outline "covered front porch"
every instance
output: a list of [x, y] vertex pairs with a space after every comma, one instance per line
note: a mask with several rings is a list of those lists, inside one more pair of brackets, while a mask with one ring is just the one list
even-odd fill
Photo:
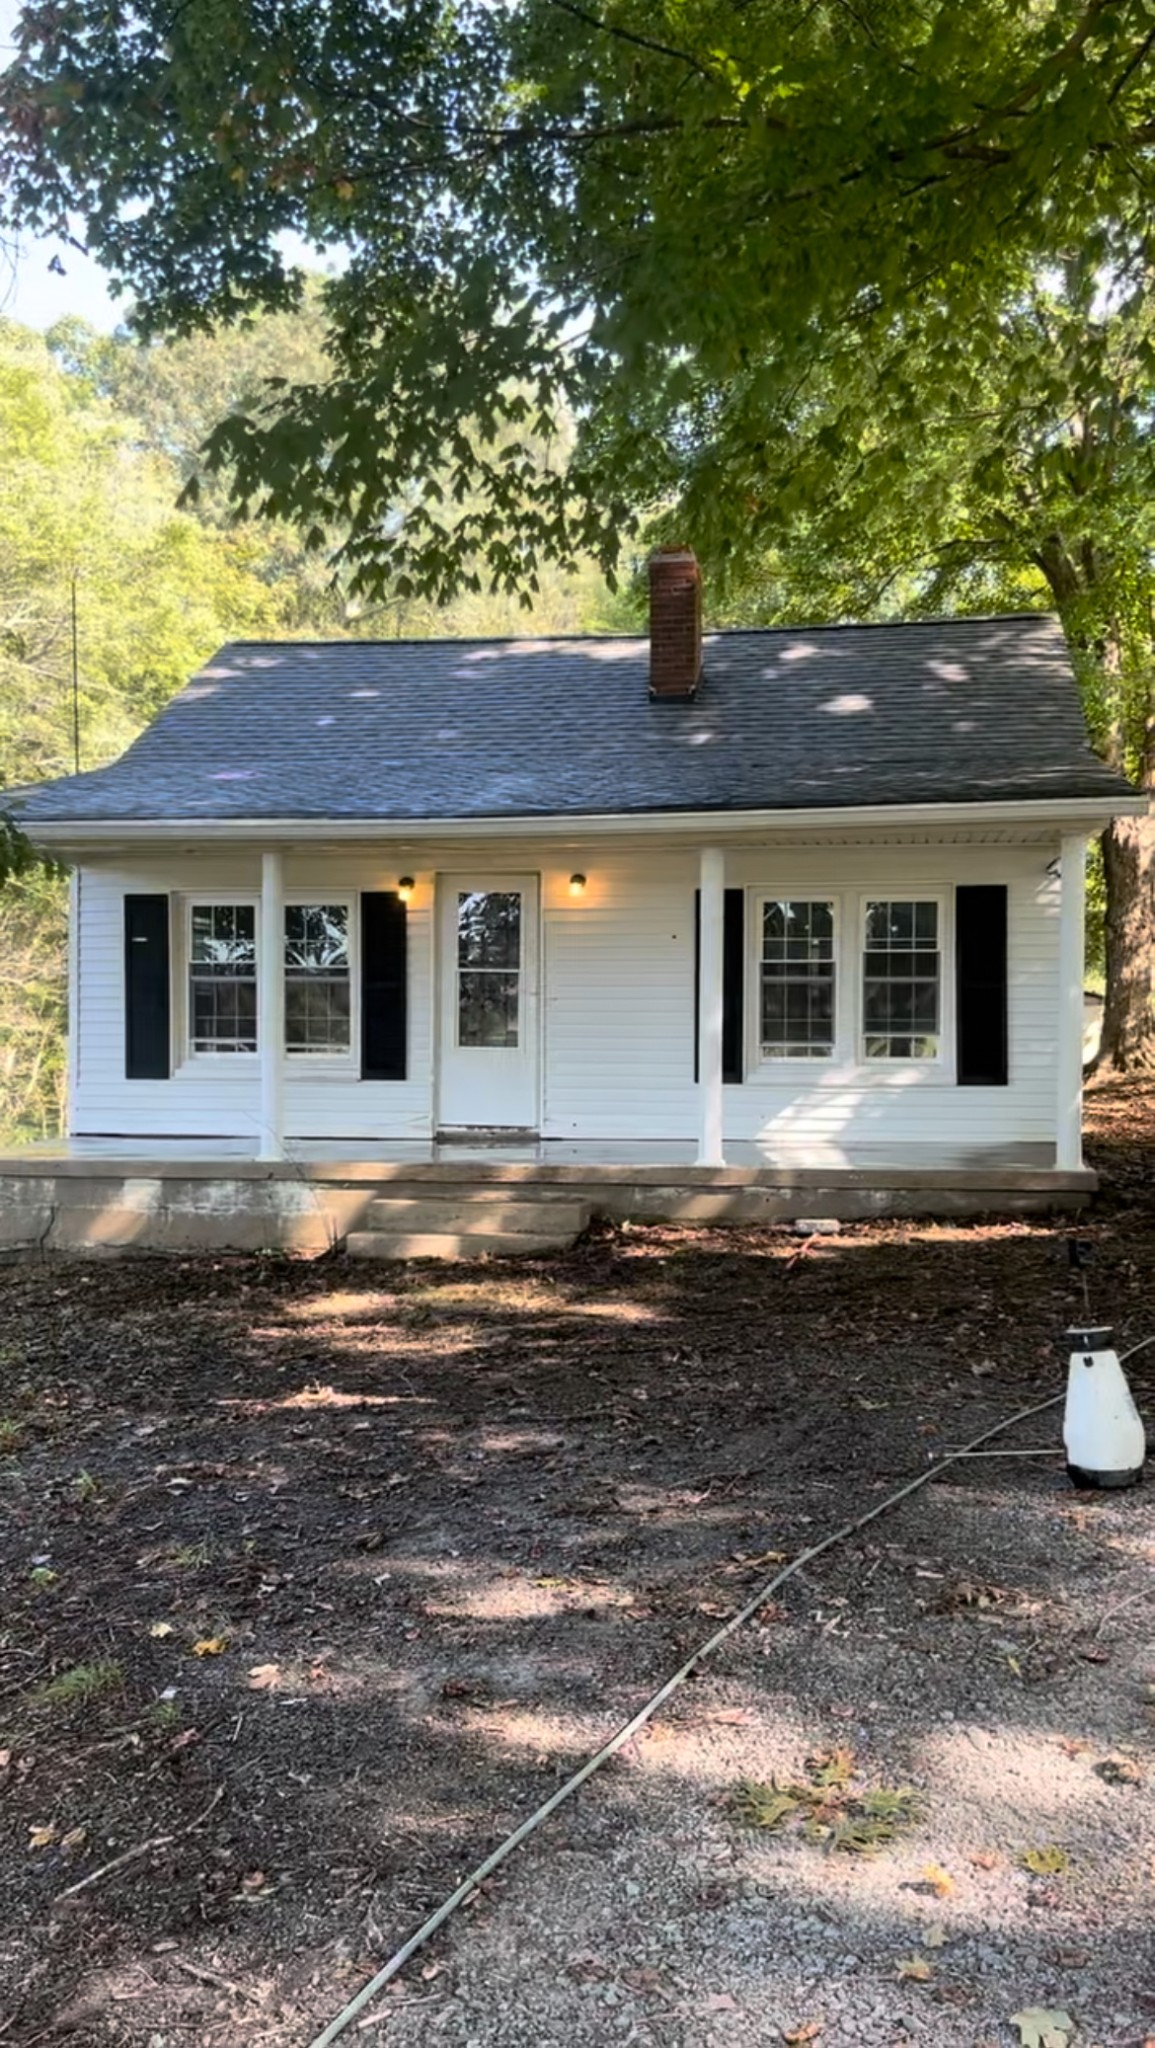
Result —
[[[384, 842], [275, 846], [231, 837], [209, 846], [93, 852], [75, 881], [70, 1140], [0, 1161], [0, 1247], [118, 1251], [256, 1251], [411, 1256], [559, 1250], [596, 1221], [781, 1223], [805, 1219], [991, 1215], [1079, 1207], [1095, 1188], [1081, 1155], [1084, 815], [1064, 815], [796, 820], [667, 824], [659, 834], [517, 832], [491, 841]], [[341, 942], [316, 968], [306, 1022], [324, 1021], [334, 1042], [301, 1042], [301, 906]], [[216, 916], [227, 955], [217, 998], [197, 945]]]

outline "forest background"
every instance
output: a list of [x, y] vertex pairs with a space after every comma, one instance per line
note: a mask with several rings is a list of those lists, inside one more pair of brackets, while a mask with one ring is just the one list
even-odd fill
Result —
[[[230, 410], [253, 402], [270, 376], [310, 381], [325, 372], [324, 322], [314, 293], [301, 310], [169, 344], [142, 345], [123, 332], [108, 336], [71, 317], [42, 333], [0, 320], [0, 812], [3, 789], [99, 765], [117, 756], [199, 665], [229, 638], [415, 637], [634, 629], [638, 616], [629, 592], [613, 598], [597, 569], [546, 572], [530, 610], [508, 595], [467, 592], [443, 607], [413, 595], [371, 605], [352, 598], [328, 564], [332, 548], [307, 550], [297, 530], [271, 521], [237, 522], [228, 512], [224, 486], [205, 485], [191, 510], [176, 504], [210, 429]], [[66, 1084], [66, 877], [36, 864], [15, 875], [0, 892], [0, 1144], [52, 1137], [63, 1127]]]

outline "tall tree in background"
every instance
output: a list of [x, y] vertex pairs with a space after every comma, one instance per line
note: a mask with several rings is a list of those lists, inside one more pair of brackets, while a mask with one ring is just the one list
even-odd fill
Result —
[[[242, 498], [348, 530], [348, 558], [371, 588], [395, 573], [440, 596], [480, 553], [499, 582], [521, 590], [542, 560], [587, 549], [611, 567], [622, 527], [651, 497], [651, 434], [635, 430], [640, 390], [666, 442], [697, 374], [722, 384], [758, 361], [767, 386], [804, 383], [835, 336], [873, 347], [905, 309], [936, 302], [943, 317], [924, 337], [920, 378], [950, 382], [956, 335], [1012, 298], [1033, 271], [1076, 250], [1133, 282], [1144, 270], [1155, 112], [1149, 0], [861, 1], [749, 0], [607, 0], [604, 9], [573, 0], [421, 0], [393, 9], [354, 0], [315, 10], [282, 0], [141, 0], [128, 11], [97, 0], [55, 0], [19, 16], [16, 59], [0, 82], [0, 168], [11, 222], [73, 232], [135, 293], [142, 328], [185, 331], [300, 298], [284, 235], [343, 249], [344, 269], [325, 286], [333, 376], [274, 391], [269, 412], [221, 441]], [[567, 414], [579, 422], [569, 463], [542, 458]], [[438, 481], [446, 473], [477, 501], [461, 519]], [[540, 445], [523, 453], [500, 430], [531, 424]]]
[[[274, 594], [255, 573], [242, 540], [173, 511], [174, 478], [164, 456], [140, 448], [106, 403], [77, 388], [55, 365], [41, 337], [0, 321], [0, 741], [0, 810], [3, 787], [100, 763], [118, 752], [228, 631], [276, 631], [279, 612]], [[64, 1077], [64, 884], [57, 874], [29, 858], [26, 844], [0, 825], [0, 935], [0, 1127], [10, 1136], [42, 1135], [59, 1127]], [[79, 629], [80, 675], [73, 694], [72, 621], [74, 596]]]
[[[102, 337], [79, 321], [64, 321], [45, 338], [0, 320], [0, 770], [0, 910], [0, 1132], [8, 1138], [50, 1134], [60, 1126], [64, 1084], [65, 888], [2, 817], [4, 787], [97, 765], [117, 754], [209, 654], [226, 639], [249, 636], [502, 632], [516, 623], [514, 599], [462, 594], [446, 616], [417, 596], [373, 606], [353, 601], [295, 530], [268, 521], [238, 525], [230, 520], [224, 494], [207, 492], [196, 512], [175, 511], [174, 498], [216, 411], [251, 394], [263, 377], [322, 359], [318, 322], [306, 311], [259, 319], [247, 327], [141, 347], [126, 336]], [[547, 570], [532, 623], [539, 630], [581, 630], [597, 620], [607, 596], [590, 564], [576, 578]], [[72, 623], [74, 598], [78, 631], [78, 688], [73, 694]]]
[[[1092, 731], [1104, 756], [1148, 791], [1155, 785], [1155, 308], [1146, 290], [1114, 297], [1102, 272], [1085, 258], [1073, 258], [1023, 289], [999, 314], [994, 332], [984, 325], [956, 335], [952, 384], [929, 401], [918, 369], [925, 342], [924, 316], [910, 313], [883, 349], [840, 350], [807, 385], [805, 396], [768, 401], [757, 366], [720, 388], [700, 387], [668, 459], [668, 488], [679, 530], [691, 529], [729, 616], [786, 619], [896, 616], [905, 611], [1022, 609], [1044, 604], [1060, 613], [1080, 673]], [[1152, 1064], [1152, 967], [1155, 960], [1155, 828], [1149, 816], [1116, 821], [1103, 840], [1108, 998], [1103, 1031], [1104, 1057], [1123, 1070]], [[718, 502], [724, 490], [739, 492], [748, 522], [749, 545], [736, 552]]]
[[[1149, 187], [1155, 138], [1155, 29], [1148, 0], [931, 1], [755, 0], [520, 0], [422, 0], [390, 10], [355, 0], [316, 10], [285, 0], [140, 0], [128, 11], [94, 0], [25, 7], [16, 60], [0, 84], [0, 161], [11, 222], [74, 231], [135, 294], [143, 331], [185, 331], [294, 301], [301, 288], [284, 255], [287, 231], [343, 251], [344, 268], [324, 288], [330, 375], [278, 387], [214, 434], [210, 461], [242, 509], [292, 521], [319, 543], [338, 531], [351, 584], [370, 600], [444, 599], [485, 574], [498, 590], [533, 591], [546, 563], [615, 565], [622, 543], [657, 513], [697, 540], [702, 496], [679, 496], [689, 453], [713, 452], [706, 553], [735, 572], [764, 553], [768, 534], [823, 550], [861, 449], [897, 515], [914, 452], [982, 398], [984, 368], [1004, 392], [1048, 352], [1022, 346], [1048, 280], [1070, 269], [1140, 335], [1150, 286]], [[1141, 662], [1120, 622], [1143, 617], [1149, 565], [1122, 547], [1133, 465], [1098, 413], [1089, 438], [1050, 389], [1037, 406], [1021, 391], [1016, 430], [994, 452], [1024, 571], [1056, 594], [1106, 702]], [[1150, 929], [1146, 855], [1125, 853], [1107, 857], [1114, 931]], [[1136, 1002], [1113, 1051], [1127, 1062], [1149, 1055], [1151, 1008]], [[909, 584], [912, 601], [934, 603], [931, 532]], [[1035, 446], [1031, 508], [1016, 503], [1016, 462]], [[1066, 384], [1094, 369], [1096, 321], [1081, 308], [1086, 345]], [[869, 388], [869, 421], [836, 396]], [[1136, 406], [1128, 427], [1139, 457], [1147, 423]], [[1000, 493], [973, 485], [972, 519]]]

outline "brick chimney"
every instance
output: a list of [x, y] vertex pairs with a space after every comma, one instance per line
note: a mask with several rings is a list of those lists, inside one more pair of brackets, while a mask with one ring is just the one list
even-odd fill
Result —
[[649, 559], [650, 611], [650, 697], [662, 700], [688, 700], [695, 695], [700, 677], [702, 653], [701, 602], [701, 572], [694, 552], [688, 547], [669, 546], [656, 549]]

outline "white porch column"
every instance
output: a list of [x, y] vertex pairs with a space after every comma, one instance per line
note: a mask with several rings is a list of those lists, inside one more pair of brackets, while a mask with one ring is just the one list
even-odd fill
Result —
[[1082, 1167], [1082, 1096], [1085, 935], [1085, 883], [1087, 840], [1084, 835], [1064, 835], [1061, 842], [1057, 1036], [1056, 1166], [1062, 1170]]
[[283, 858], [279, 848], [262, 853], [260, 936], [258, 951], [258, 1033], [260, 1088], [260, 1141], [258, 1157], [263, 1160], [278, 1160], [284, 1157], [283, 1071], [284, 1054], [284, 911]]
[[698, 1025], [699, 1069], [699, 1129], [698, 1164], [717, 1166], [724, 1164], [723, 1137], [723, 965], [725, 856], [720, 848], [703, 848], [700, 857], [699, 996]]

